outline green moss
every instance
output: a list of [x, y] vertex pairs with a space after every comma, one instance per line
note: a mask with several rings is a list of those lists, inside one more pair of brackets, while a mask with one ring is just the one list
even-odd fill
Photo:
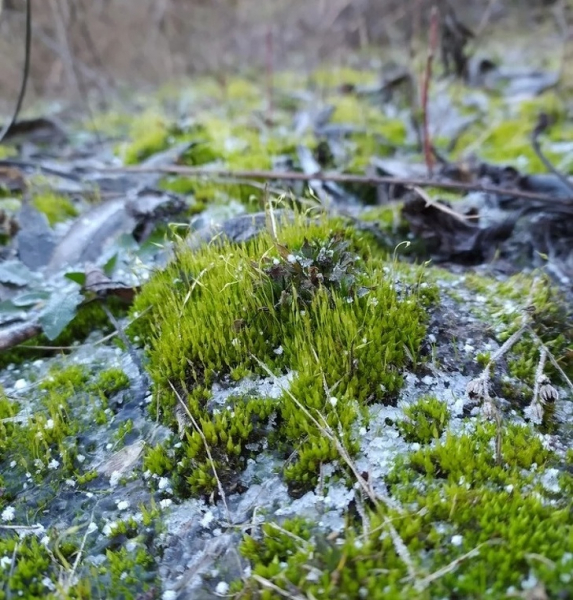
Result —
[[53, 366], [45, 379], [39, 385], [40, 389], [48, 391], [56, 391], [68, 398], [73, 394], [75, 389], [81, 389], [87, 382], [89, 378], [89, 373], [87, 369], [80, 365], [72, 365], [62, 370], [61, 365]]
[[[482, 294], [486, 300], [484, 308], [478, 312], [479, 317], [491, 323], [499, 342], [503, 342], [522, 326], [526, 308], [524, 303], [528, 302], [531, 308], [530, 317], [531, 327], [559, 362], [561, 367], [570, 379], [573, 375], [573, 358], [569, 351], [573, 338], [573, 327], [566, 302], [545, 274], [534, 273], [530, 275], [519, 274], [501, 282], [470, 274], [466, 279], [467, 287]], [[508, 373], [532, 388], [539, 359], [539, 348], [534, 338], [526, 332], [514, 346], [508, 356]], [[560, 374], [548, 360], [544, 371], [552, 381], [559, 382]]]
[[[324, 436], [311, 416], [323, 415], [326, 425], [340, 432], [341, 438], [351, 453], [358, 449], [350, 437], [350, 427], [367, 402], [394, 397], [401, 384], [400, 368], [416, 353], [424, 333], [423, 310], [417, 285], [399, 298], [387, 280], [385, 262], [372, 257], [359, 236], [338, 228], [336, 222], [305, 223], [299, 219], [295, 224], [283, 226], [277, 246], [266, 234], [243, 246], [206, 247], [193, 253], [181, 248], [176, 261], [149, 282], [134, 303], [134, 314], [150, 308], [146, 315], [135, 322], [132, 334], [150, 330], [149, 367], [160, 400], [150, 405], [166, 423], [178, 431], [187, 418], [172, 390], [174, 386], [211, 447], [214, 466], [207, 457], [203, 439], [187, 421], [184, 440], [176, 455], [176, 486], [182, 495], [215, 489], [214, 467], [225, 484], [232, 480], [255, 451], [246, 449], [265, 436], [271, 410], [279, 415], [278, 426], [269, 431], [273, 445], [286, 457], [295, 452], [296, 457], [285, 469], [285, 478], [299, 491], [314, 485], [321, 465], [338, 457], [335, 445]], [[276, 372], [289, 368], [298, 374], [279, 402], [270, 403], [262, 399], [234, 401], [220, 412], [210, 410], [208, 387], [215, 380], [238, 369], [255, 374], [266, 374], [261, 364]], [[147, 464], [162, 472], [166, 467], [161, 453], [149, 454]]]
[[109, 579], [108, 590], [113, 590], [113, 597], [134, 600], [142, 594], [149, 590], [155, 580], [154, 566], [155, 562], [153, 558], [145, 548], [138, 548], [136, 552], [128, 552], [124, 547], [117, 551], [106, 550], [106, 562], [100, 569], [100, 573]]
[[[542, 149], [550, 162], [563, 168], [562, 157], [548, 146], [547, 141], [565, 141], [570, 139], [571, 129], [566, 119], [566, 108], [562, 99], [550, 91], [536, 98], [522, 101], [516, 105], [512, 103], [506, 107], [499, 101], [492, 103], [491, 112], [499, 116], [486, 130], [481, 123], [474, 125], [461, 135], [456, 144], [456, 154], [465, 154], [468, 148], [478, 152], [481, 159], [499, 164], [509, 164], [527, 173], [545, 172], [546, 168], [536, 154], [531, 143], [531, 136], [540, 113], [545, 112], [553, 119], [553, 124], [540, 139]], [[569, 161], [566, 168], [572, 168]]]
[[130, 136], [133, 142], [123, 147], [120, 151], [126, 164], [136, 164], [148, 157], [167, 148], [172, 134], [172, 130], [164, 118], [160, 115], [154, 112], [150, 112], [139, 117], [132, 123]]
[[58, 580], [57, 567], [53, 562], [47, 550], [33, 534], [21, 539], [16, 535], [11, 535], [0, 540], [0, 559], [8, 561], [2, 568], [3, 573], [2, 580], [4, 584], [0, 589], [0, 600], [7, 600], [12, 594], [31, 600], [47, 598], [54, 599], [59, 598], [58, 594], [52, 593], [42, 580], [48, 573], [51, 586], [55, 588], [54, 582]]
[[[105, 550], [105, 560], [96, 567], [84, 562], [80, 550], [85, 542], [75, 532], [75, 527], [64, 533], [56, 535], [57, 532], [46, 532], [41, 542], [36, 533], [28, 532], [26, 536], [0, 533], [0, 559], [3, 576], [0, 588], [0, 600], [6, 600], [15, 596], [27, 600], [86, 599], [103, 597], [121, 600], [134, 600], [156, 584], [156, 568], [155, 561], [140, 539], [134, 537], [135, 550], [127, 551], [125, 547]], [[75, 565], [77, 558], [82, 559]]]
[[493, 451], [496, 434], [494, 424], [478, 425], [474, 432], [456, 436], [452, 435], [399, 461], [387, 481], [390, 496], [405, 509], [391, 508], [382, 503], [366, 509], [365, 515], [357, 519], [348, 512], [346, 527], [338, 538], [325, 537], [313, 523], [295, 519], [279, 524], [265, 524], [261, 530], [246, 536], [241, 547], [242, 554], [251, 561], [252, 576], [232, 587], [246, 599], [279, 599], [287, 590], [305, 597], [347, 599], [364, 597], [381, 600], [429, 599], [443, 597], [489, 600], [505, 597], [511, 585], [520, 590], [521, 582], [533, 575], [548, 589], [556, 593], [563, 590], [573, 565], [573, 522], [568, 499], [562, 495], [559, 500], [536, 482], [552, 458], [532, 428], [512, 425], [503, 430], [502, 463], [496, 461]]
[[404, 412], [406, 419], [398, 423], [398, 427], [401, 433], [408, 442], [418, 442], [425, 445], [435, 439], [439, 439], [447, 426], [450, 415], [446, 404], [434, 397], [429, 396], [422, 398], [415, 404], [406, 408]]
[[69, 198], [53, 193], [46, 192], [41, 194], [34, 195], [32, 202], [36, 209], [45, 214], [49, 222], [52, 226], [56, 223], [75, 217], [79, 213]]
[[4, 144], [0, 144], [0, 159], [4, 159], [11, 158], [17, 156], [18, 156], [18, 150], [16, 147]]
[[109, 397], [124, 389], [129, 388], [130, 382], [128, 377], [120, 368], [112, 368], [101, 372], [97, 380], [93, 386], [94, 389], [102, 393], [107, 397]]

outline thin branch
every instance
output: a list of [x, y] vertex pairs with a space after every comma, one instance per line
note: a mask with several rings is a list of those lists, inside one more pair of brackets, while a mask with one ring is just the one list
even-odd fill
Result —
[[235, 171], [219, 168], [193, 167], [179, 165], [161, 166], [151, 166], [134, 165], [118, 167], [104, 167], [93, 169], [97, 173], [159, 173], [179, 175], [193, 177], [210, 177], [244, 179], [257, 179], [279, 181], [330, 181], [340, 183], [353, 183], [376, 186], [381, 185], [394, 185], [428, 187], [446, 190], [469, 192], [480, 192], [526, 199], [544, 201], [555, 205], [560, 204], [568, 207], [568, 203], [573, 203], [573, 196], [565, 198], [556, 198], [550, 195], [513, 188], [449, 181], [432, 180], [425, 178], [415, 178], [384, 176], [372, 176], [330, 172], [305, 173], [296, 171], [239, 170]]
[[431, 140], [429, 126], [429, 90], [432, 73], [432, 67], [434, 56], [438, 41], [438, 29], [439, 17], [437, 7], [434, 5], [431, 10], [430, 21], [430, 34], [427, 58], [426, 63], [422, 87], [422, 100], [421, 98], [423, 121], [423, 145], [425, 161], [428, 171], [428, 175], [431, 177], [433, 173], [433, 157], [431, 149]]
[[547, 170], [553, 174], [571, 191], [573, 191], [573, 184], [550, 162], [541, 149], [539, 142], [539, 136], [546, 131], [550, 124], [549, 116], [545, 113], [538, 114], [539, 115], [537, 124], [532, 133], [531, 141], [534, 151]]
[[4, 126], [0, 132], [0, 143], [4, 140], [7, 135], [16, 122], [25, 96], [30, 67], [31, 45], [31, 0], [26, 0], [25, 42], [25, 56], [21, 86], [14, 111], [9, 121]]

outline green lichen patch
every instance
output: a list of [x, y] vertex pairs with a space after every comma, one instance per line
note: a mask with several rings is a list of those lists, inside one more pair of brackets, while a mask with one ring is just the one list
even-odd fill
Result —
[[[156, 274], [135, 301], [134, 312], [150, 309], [135, 327], [149, 329], [149, 369], [154, 381], [157, 401], [150, 404], [152, 410], [184, 438], [175, 454], [157, 450], [147, 463], [158, 462], [160, 471], [175, 462], [178, 491], [184, 495], [215, 489], [215, 470], [225, 474], [253, 455], [252, 444], [262, 435], [272, 412], [275, 426], [269, 434], [272, 446], [290, 460], [285, 466], [284, 476], [299, 492], [315, 484], [321, 465], [337, 459], [337, 447], [322, 434], [320, 422], [340, 433], [344, 444], [353, 452], [357, 450], [349, 429], [365, 405], [373, 401], [392, 401], [401, 384], [401, 369], [407, 364], [414, 366], [424, 331], [423, 303], [426, 291], [418, 287], [418, 274], [403, 274], [404, 280], [395, 285], [391, 279], [397, 275], [392, 265], [371, 256], [358, 237], [345, 232], [337, 222], [321, 221], [309, 223], [297, 217], [294, 224], [284, 224], [279, 233], [280, 244], [266, 234], [243, 246], [208, 246], [193, 253], [181, 247], [176, 260], [164, 271]], [[267, 369], [277, 374], [290, 371], [295, 373], [289, 392], [270, 404], [264, 399], [233, 403], [219, 411], [209, 409], [210, 385], [225, 376], [267, 375]]]

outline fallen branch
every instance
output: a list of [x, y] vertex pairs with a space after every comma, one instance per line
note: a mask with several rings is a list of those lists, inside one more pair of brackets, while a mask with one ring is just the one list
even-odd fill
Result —
[[451, 181], [440, 181], [417, 178], [404, 178], [388, 176], [373, 176], [326, 172], [306, 173], [295, 171], [280, 171], [252, 170], [234, 171], [226, 169], [199, 167], [192, 167], [179, 165], [165, 166], [150, 166], [134, 165], [132, 166], [98, 168], [94, 170], [101, 173], [160, 173], [196, 177], [208, 176], [217, 178], [256, 179], [277, 181], [281, 180], [302, 181], [308, 182], [312, 180], [342, 183], [353, 183], [376, 186], [381, 185], [394, 185], [426, 187], [448, 190], [467, 192], [481, 192], [512, 197], [549, 202], [553, 204], [564, 204], [571, 203], [573, 208], [573, 196], [565, 198], [556, 198], [551, 195], [511, 188], [506, 188], [476, 183], [467, 183]]

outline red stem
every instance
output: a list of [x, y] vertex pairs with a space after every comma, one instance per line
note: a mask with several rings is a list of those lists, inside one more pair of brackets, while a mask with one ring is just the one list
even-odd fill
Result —
[[429, 98], [429, 90], [432, 73], [432, 65], [434, 56], [438, 42], [438, 34], [439, 14], [435, 4], [432, 8], [430, 18], [430, 31], [428, 52], [422, 88], [423, 137], [423, 146], [425, 161], [428, 169], [428, 173], [431, 178], [433, 171], [433, 162], [432, 147], [429, 126], [428, 102]]

